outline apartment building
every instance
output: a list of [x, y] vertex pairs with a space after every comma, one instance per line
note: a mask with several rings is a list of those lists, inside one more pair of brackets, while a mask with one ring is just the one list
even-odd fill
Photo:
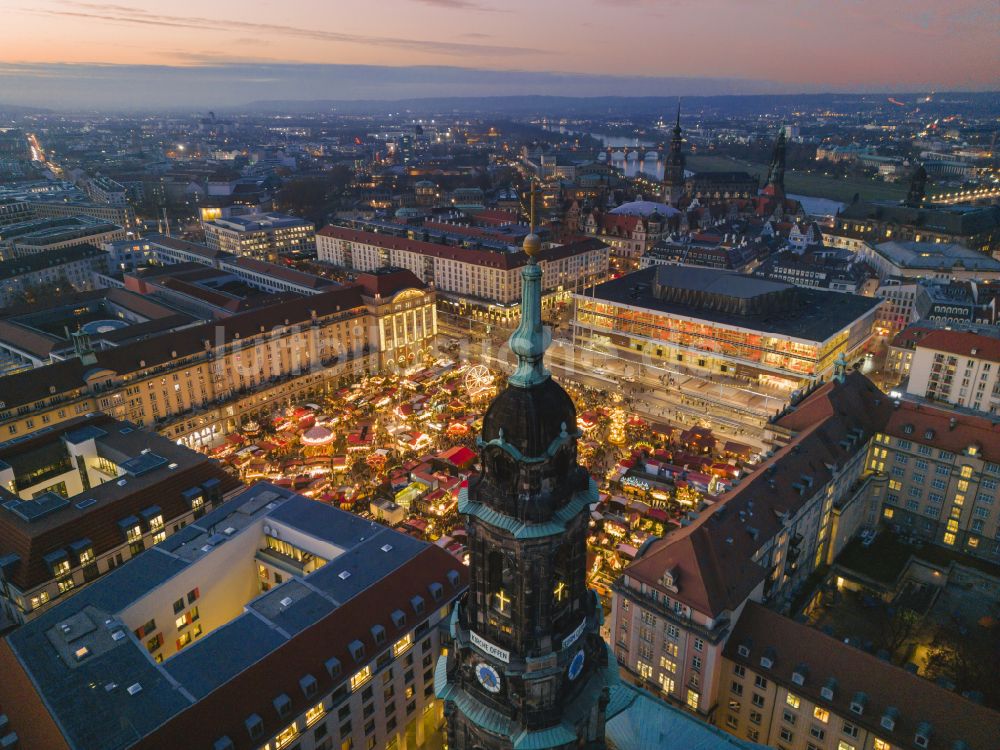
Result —
[[5, 226], [0, 231], [0, 247], [5, 258], [20, 257], [88, 243], [98, 246], [106, 242], [126, 239], [126, 230], [120, 226], [87, 216], [74, 216], [35, 219]]
[[14, 196], [6, 196], [0, 195], [0, 226], [22, 222], [30, 219], [33, 215], [31, 207], [25, 198]]
[[[441, 704], [434, 696], [434, 664], [442, 650], [440, 625], [467, 584], [463, 567], [443, 549], [266, 483], [257, 483], [10, 635], [0, 646], [4, 677], [0, 695], [11, 729], [24, 747], [89, 750], [183, 747], [210, 750], [330, 750], [334, 747], [416, 750], [443, 720]], [[114, 716], [117, 720], [94, 722], [93, 716]]]
[[91, 201], [74, 195], [63, 196], [43, 193], [32, 197], [28, 201], [32, 214], [37, 218], [79, 216], [89, 216], [102, 221], [120, 226], [128, 232], [134, 232], [138, 227], [134, 208], [129, 203], [112, 204]]
[[84, 185], [84, 190], [94, 202], [115, 205], [122, 205], [126, 203], [127, 188], [113, 179], [102, 176], [97, 176], [87, 179]]
[[[520, 270], [529, 260], [522, 251], [490, 250], [434, 243], [381, 233], [364, 231], [329, 225], [317, 233], [317, 254], [319, 260], [340, 267], [360, 271], [369, 271], [388, 266], [409, 269], [424, 283], [433, 284], [439, 296], [442, 310], [458, 315], [468, 315], [503, 324], [519, 320]], [[596, 238], [584, 238], [562, 245], [545, 247], [536, 258], [542, 271], [543, 304], [548, 305], [572, 291], [605, 276], [609, 267], [609, 248]]]
[[882, 521], [908, 534], [994, 562], [1000, 562], [1000, 427], [996, 419], [904, 400], [900, 401], [868, 447], [868, 471], [875, 473], [886, 485], [881, 504]]
[[30, 620], [216, 507], [239, 483], [214, 461], [158, 435], [99, 413], [70, 421], [53, 430], [39, 432], [28, 438], [0, 443], [0, 608], [10, 622], [21, 623]]
[[[839, 374], [772, 421], [769, 431], [777, 452], [725, 495], [701, 508], [682, 527], [644, 545], [613, 588], [610, 634], [623, 676], [739, 737], [785, 750], [876, 750], [944, 748], [991, 749], [1000, 733], [1000, 714], [778, 613], [812, 570], [832, 561], [862, 526], [873, 527], [881, 521], [954, 549], [981, 555], [988, 544], [996, 556], [997, 523], [992, 513], [1000, 471], [995, 446], [1000, 446], [1000, 424], [932, 407], [891, 401], [859, 373]], [[934, 525], [924, 525], [919, 497], [909, 506], [908, 487], [934, 487]]]
[[1000, 409], [1000, 330], [992, 333], [939, 329], [928, 332], [915, 342], [908, 368], [909, 378], [906, 387], [906, 393], [996, 415]]
[[982, 281], [1000, 279], [1000, 262], [990, 256], [957, 243], [905, 241], [891, 241], [874, 244], [862, 243], [855, 252], [874, 269], [881, 279], [934, 279], [946, 282], [953, 280], [964, 281]]
[[874, 327], [877, 335], [890, 338], [899, 333], [919, 317], [916, 311], [916, 300], [922, 286], [917, 281], [897, 283], [896, 281], [890, 281], [879, 286], [875, 292], [875, 297], [885, 302], [877, 309]]
[[[167, 331], [99, 351], [89, 350], [89, 337], [79, 337], [76, 355], [27, 371], [0, 378], [4, 399], [0, 404], [0, 435], [7, 438], [18, 437], [90, 412], [102, 411], [153, 429], [190, 446], [208, 444], [236, 429], [245, 418], [266, 412], [312, 392], [335, 386], [348, 372], [377, 370], [381, 364], [377, 319], [365, 304], [363, 287], [354, 285], [300, 299], [293, 299], [230, 316], [223, 320]], [[423, 338], [433, 338], [434, 327], [421, 330]]]
[[202, 222], [208, 247], [241, 256], [248, 256], [259, 260], [274, 261], [282, 254], [293, 253], [310, 253], [316, 249], [314, 224], [300, 218], [274, 213], [264, 213], [215, 219]]
[[840, 374], [835, 381], [826, 383], [772, 425], [775, 440], [785, 444], [758, 469], [681, 528], [643, 547], [615, 584], [609, 633], [624, 675], [678, 705], [684, 705], [706, 718], [715, 714], [726, 678], [722, 668], [722, 653], [731, 631], [749, 601], [770, 601], [775, 607], [788, 600], [816, 567], [833, 559], [862, 524], [876, 524], [878, 508], [865, 473], [865, 447], [886, 417], [889, 401], [861, 374]]
[[748, 603], [729, 637], [722, 659], [722, 696], [714, 722], [736, 736], [783, 750], [918, 750], [959, 748], [989, 750], [1000, 736], [1000, 714], [879, 658], [780, 615], [756, 603]]
[[108, 257], [103, 251], [91, 245], [81, 245], [0, 262], [0, 307], [5, 307], [19, 301], [26, 295], [38, 290], [65, 292], [70, 291], [87, 291], [95, 288], [95, 273], [106, 273]]

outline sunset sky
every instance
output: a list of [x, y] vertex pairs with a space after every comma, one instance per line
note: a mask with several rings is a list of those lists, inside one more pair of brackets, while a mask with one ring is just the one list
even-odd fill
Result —
[[13, 103], [30, 78], [44, 91], [74, 72], [61, 64], [148, 65], [186, 68], [190, 85], [197, 85], [199, 70], [238, 65], [249, 71], [254, 64], [296, 63], [394, 66], [437, 65], [492, 70], [529, 71], [660, 78], [686, 77], [739, 79], [775, 83], [780, 90], [859, 90], [988, 89], [1000, 87], [1000, 3], [995, 0], [506, 0], [494, 4], [477, 0], [261, 0], [185, 0], [102, 3], [71, 0], [0, 0], [0, 79], [0, 97]]

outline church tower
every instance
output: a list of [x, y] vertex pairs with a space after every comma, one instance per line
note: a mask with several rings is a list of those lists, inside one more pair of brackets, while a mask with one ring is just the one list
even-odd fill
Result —
[[551, 337], [543, 327], [541, 315], [541, 269], [535, 259], [542, 245], [533, 228], [522, 244], [528, 260], [522, 271], [521, 321], [508, 342], [519, 363], [506, 388], [488, 408], [478, 442], [483, 470], [459, 496], [459, 510], [466, 517], [470, 560], [469, 592], [455, 608], [450, 625], [454, 646], [439, 661], [435, 677], [436, 693], [445, 702], [448, 750], [575, 749], [597, 750], [605, 747], [605, 715], [611, 687], [618, 681], [615, 658], [598, 633], [603, 613], [596, 596], [586, 585], [586, 542], [590, 504], [597, 500], [597, 487], [577, 461], [578, 432], [575, 407], [569, 395], [552, 378], [542, 361]]
[[920, 208], [924, 202], [926, 190], [927, 176], [926, 170], [922, 164], [914, 172], [911, 179], [907, 196], [903, 205], [914, 208]]
[[669, 150], [664, 167], [663, 190], [663, 198], [664, 202], [676, 207], [684, 192], [685, 180], [685, 158], [682, 152], [683, 137], [680, 122], [680, 104], [678, 101], [677, 115]]
[[768, 174], [767, 183], [762, 193], [783, 199], [785, 198], [785, 190], [784, 179], [786, 159], [786, 139], [784, 126], [782, 127], [776, 140]]

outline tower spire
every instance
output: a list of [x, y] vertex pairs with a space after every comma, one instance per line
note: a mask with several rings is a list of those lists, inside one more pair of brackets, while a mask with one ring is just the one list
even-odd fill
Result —
[[925, 198], [927, 178], [927, 173], [924, 166], [920, 165], [914, 172], [911, 178], [908, 194], [903, 204], [908, 207], [919, 208], [923, 203]]
[[784, 179], [786, 160], [786, 140], [784, 127], [782, 127], [776, 140], [771, 162], [769, 168], [767, 184], [765, 187], [765, 192], [784, 199], [785, 193]]
[[549, 371], [544, 367], [543, 360], [544, 354], [551, 341], [551, 335], [543, 326], [541, 312], [541, 290], [542, 270], [537, 264], [536, 257], [541, 249], [541, 240], [535, 232], [535, 184], [533, 180], [530, 193], [530, 231], [523, 241], [523, 251], [529, 258], [521, 273], [522, 284], [521, 315], [519, 325], [509, 338], [509, 346], [518, 358], [518, 367], [509, 380], [510, 384], [525, 388], [542, 383], [550, 377]]
[[684, 191], [685, 158], [682, 151], [683, 141], [680, 123], [680, 99], [678, 99], [677, 106], [676, 122], [674, 128], [669, 150], [664, 165], [663, 192], [663, 201], [676, 207]]

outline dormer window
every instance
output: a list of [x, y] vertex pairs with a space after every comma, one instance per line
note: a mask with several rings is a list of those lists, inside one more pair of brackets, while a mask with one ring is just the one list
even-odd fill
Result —
[[793, 682], [794, 683], [801, 686], [804, 685], [808, 674], [808, 667], [803, 664], [799, 664], [793, 672], [791, 677]]
[[335, 679], [341, 674], [341, 663], [337, 658], [331, 657], [324, 662], [324, 666], [331, 678]]
[[740, 657], [746, 658], [750, 658], [750, 650], [749, 646], [741, 643], [738, 647], [738, 653]]
[[365, 655], [365, 647], [359, 640], [355, 640], [347, 645], [353, 659], [357, 662], [362, 660]]
[[660, 584], [669, 590], [675, 593], [678, 591], [677, 578], [678, 580], [678, 571], [676, 567], [672, 567], [665, 570], [660, 580]]
[[263, 720], [258, 714], [254, 713], [249, 716], [245, 721], [245, 725], [248, 732], [249, 737], [254, 740], [260, 738], [263, 733]]
[[919, 747], [924, 748], [928, 747], [932, 732], [932, 725], [928, 722], [921, 722], [918, 726], [915, 734], [914, 743]]
[[432, 582], [428, 587], [430, 594], [434, 601], [440, 601], [443, 595], [443, 586], [437, 582]]
[[65, 550], [60, 549], [47, 554], [43, 558], [54, 576], [58, 578], [67, 575], [71, 569], [71, 565]]
[[289, 715], [291, 708], [291, 698], [286, 694], [282, 693], [273, 700], [273, 705], [279, 717], [284, 718]]
[[317, 679], [313, 676], [308, 674], [299, 679], [299, 684], [304, 696], [308, 698], [312, 697], [316, 693], [318, 686]]
[[774, 649], [769, 647], [770, 648], [765, 649], [764, 653], [761, 657], [760, 662], [760, 666], [765, 669], [769, 669], [773, 667], [776, 655]]
[[836, 682], [835, 678], [830, 678], [820, 690], [821, 697], [825, 700], [829, 701], [833, 701], [835, 697], [836, 687]]
[[850, 707], [852, 712], [858, 715], [863, 715], [868, 700], [867, 695], [863, 692], [857, 692], [851, 702]]
[[881, 718], [880, 725], [886, 730], [891, 731], [894, 729], [900, 712], [894, 707], [889, 707]]
[[396, 609], [391, 614], [391, 618], [393, 623], [396, 628], [402, 628], [406, 623], [406, 615], [403, 611]]

